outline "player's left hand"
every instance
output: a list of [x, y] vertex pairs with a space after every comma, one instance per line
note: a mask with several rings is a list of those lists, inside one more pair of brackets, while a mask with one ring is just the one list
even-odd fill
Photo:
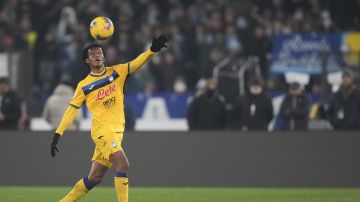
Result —
[[58, 142], [59, 142], [60, 134], [55, 133], [51, 144], [51, 156], [54, 157], [56, 156], [56, 152], [60, 152], [59, 151], [56, 146], [57, 146]]
[[153, 52], [159, 52], [163, 47], [167, 48], [167, 46], [165, 44], [169, 41], [168, 38], [164, 35], [159, 36], [161, 37], [155, 38], [154, 36], [150, 50]]

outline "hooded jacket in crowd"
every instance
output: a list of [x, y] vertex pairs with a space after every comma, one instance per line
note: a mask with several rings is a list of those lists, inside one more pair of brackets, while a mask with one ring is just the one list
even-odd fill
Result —
[[187, 116], [188, 123], [190, 130], [207, 130], [214, 129], [216, 130], [225, 129], [227, 121], [226, 116], [226, 111], [224, 102], [221, 96], [216, 94], [212, 91], [209, 91], [195, 98], [193, 102], [189, 105], [188, 109]]
[[308, 118], [311, 105], [310, 98], [308, 95], [303, 92], [299, 95], [294, 95], [288, 94], [284, 99], [282, 103], [280, 108], [279, 117], [282, 119], [283, 123], [282, 129], [285, 130], [307, 130], [308, 126], [309, 116]]
[[7, 129], [5, 130], [12, 129], [17, 129], [18, 127], [18, 123], [21, 116], [21, 101], [14, 91], [10, 90], [5, 93], [1, 95], [0, 96], [0, 112], [4, 115], [5, 119], [1, 121], [0, 122], [0, 129]]
[[334, 96], [331, 101], [329, 108], [329, 118], [330, 122], [335, 129], [349, 130], [354, 129], [360, 129], [360, 93], [359, 88], [356, 84], [352, 84], [352, 85], [348, 87], [342, 86]]
[[273, 108], [271, 98], [267, 97], [264, 93], [257, 95], [250, 95], [246, 97], [241, 97], [235, 104], [233, 112], [233, 116], [236, 121], [235, 128], [245, 128], [249, 130], [268, 130], [268, 126], [273, 117]]
[[[42, 116], [52, 127], [53, 128], [57, 128], [66, 109], [69, 105], [69, 102], [73, 96], [74, 92], [74, 91], [70, 86], [63, 84], [59, 84], [55, 89], [53, 95], [51, 95], [48, 99], [46, 103], [43, 111]], [[79, 122], [79, 118], [80, 114], [79, 112], [79, 116], [75, 119], [73, 124], [69, 127], [70, 130], [74, 130], [78, 128]]]

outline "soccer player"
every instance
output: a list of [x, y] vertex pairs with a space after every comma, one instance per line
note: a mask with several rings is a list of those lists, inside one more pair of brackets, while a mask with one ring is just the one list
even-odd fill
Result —
[[151, 58], [155, 52], [159, 52], [164, 47], [168, 40], [164, 35], [153, 39], [151, 47], [135, 59], [127, 63], [114, 65], [106, 68], [104, 64], [105, 61], [104, 52], [101, 46], [96, 44], [90, 45], [84, 49], [82, 58], [87, 65], [91, 67], [91, 72], [86, 78], [79, 82], [69, 106], [66, 110], [53, 138], [51, 145], [51, 156], [54, 157], [58, 151], [57, 146], [59, 139], [64, 132], [73, 121], [77, 114], [81, 105], [85, 102], [89, 110], [92, 114], [92, 121], [91, 136], [95, 144], [95, 150], [92, 160], [92, 164], [89, 175], [79, 180], [72, 189], [60, 202], [71, 202], [76, 201], [81, 198], [96, 185], [99, 184], [108, 169], [114, 165], [116, 172], [114, 178], [114, 182], [119, 202], [128, 202], [128, 177], [127, 175], [129, 164], [128, 160], [121, 146], [123, 135], [125, 122], [124, 113], [124, 95], [123, 90], [126, 77], [134, 72]]

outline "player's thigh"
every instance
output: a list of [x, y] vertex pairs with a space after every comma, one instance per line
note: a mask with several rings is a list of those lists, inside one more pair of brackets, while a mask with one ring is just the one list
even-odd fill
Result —
[[114, 165], [116, 169], [119, 169], [123, 171], [127, 171], [129, 167], [129, 162], [127, 157], [124, 151], [122, 150], [116, 152], [115, 153], [111, 154], [110, 158], [110, 162]]
[[106, 173], [106, 172], [108, 169], [109, 168], [99, 163], [94, 161], [92, 164], [89, 175], [88, 177], [92, 180], [97, 181], [101, 181], [101, 180]]

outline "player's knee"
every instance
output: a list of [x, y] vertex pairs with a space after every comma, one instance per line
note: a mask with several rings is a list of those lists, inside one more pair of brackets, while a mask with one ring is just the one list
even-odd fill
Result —
[[127, 161], [125, 161], [123, 162], [116, 167], [116, 171], [119, 172], [127, 172], [129, 169], [130, 163]]
[[126, 161], [125, 164], [126, 170], [129, 170], [130, 165], [129, 161]]
[[125, 161], [124, 166], [124, 168], [127, 172], [129, 169], [130, 165], [129, 161]]

